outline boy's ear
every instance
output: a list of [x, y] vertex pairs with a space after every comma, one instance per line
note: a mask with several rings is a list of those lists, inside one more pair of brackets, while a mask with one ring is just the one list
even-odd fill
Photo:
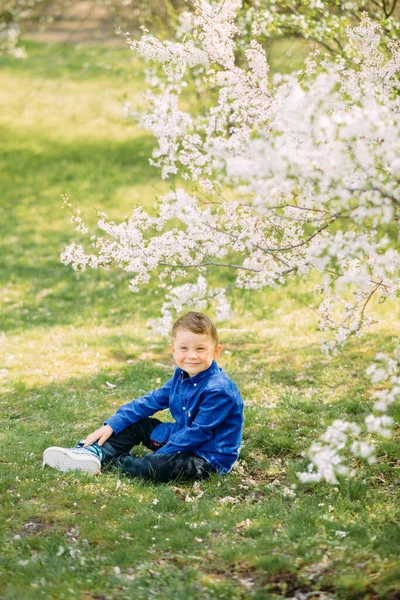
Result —
[[221, 353], [222, 349], [222, 345], [220, 344], [218, 345], [217, 345], [214, 351], [214, 355], [213, 357], [214, 359], [218, 358], [218, 357]]
[[172, 343], [170, 343], [169, 347], [172, 354], [174, 354], [174, 348]]

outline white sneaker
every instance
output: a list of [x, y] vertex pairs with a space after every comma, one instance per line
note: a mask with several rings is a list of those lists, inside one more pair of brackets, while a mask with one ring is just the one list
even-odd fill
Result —
[[59, 470], [65, 472], [72, 470], [80, 470], [90, 474], [98, 474], [101, 470], [101, 461], [95, 454], [86, 448], [65, 448], [56, 446], [47, 448], [43, 454], [43, 464]]

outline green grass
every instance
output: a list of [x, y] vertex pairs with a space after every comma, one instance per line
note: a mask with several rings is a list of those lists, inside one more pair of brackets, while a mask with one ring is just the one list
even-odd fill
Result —
[[[235, 317], [219, 329], [226, 350], [219, 361], [241, 388], [247, 406], [242, 457], [232, 474], [201, 483], [198, 489], [190, 485], [159, 485], [129, 480], [109, 471], [97, 478], [42, 469], [41, 454], [49, 444], [74, 444], [114, 412], [120, 404], [166, 381], [173, 365], [164, 341], [146, 336], [146, 320], [157, 315], [162, 301], [153, 282], [138, 294], [128, 292], [128, 276], [118, 272], [77, 274], [60, 264], [59, 254], [75, 233], [59, 198], [63, 192], [82, 206], [86, 218], [93, 226], [96, 216], [93, 205], [121, 219], [136, 202], [150, 208], [156, 196], [168, 188], [147, 162], [154, 140], [121, 117], [124, 100], [143, 107], [143, 69], [128, 50], [28, 44], [29, 60], [2, 59], [0, 95], [0, 219], [2, 223], [0, 285], [0, 405], [1, 409], [0, 456], [1, 521], [0, 598], [4, 600], [24, 599], [142, 600], [276, 599], [314, 593], [313, 598], [396, 600], [400, 595], [398, 504], [399, 438], [380, 442], [376, 466], [360, 463], [357, 478], [337, 484], [299, 485], [295, 472], [305, 468], [307, 448], [335, 417], [362, 422], [370, 407], [372, 388], [363, 372], [377, 351], [391, 351], [397, 344], [400, 323], [393, 304], [375, 308], [381, 323], [331, 361], [320, 352], [321, 338], [313, 313], [301, 304], [312, 300], [303, 281], [260, 294], [235, 292]], [[289, 48], [279, 47], [271, 62], [277, 69]], [[398, 407], [393, 411], [398, 423]]]

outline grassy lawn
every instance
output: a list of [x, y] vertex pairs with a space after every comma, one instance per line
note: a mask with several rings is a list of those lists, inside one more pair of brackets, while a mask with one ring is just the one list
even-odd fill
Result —
[[[157, 316], [162, 300], [153, 283], [136, 295], [128, 291], [128, 275], [117, 272], [76, 274], [59, 262], [59, 254], [75, 233], [60, 199], [62, 192], [81, 205], [86, 221], [95, 224], [95, 206], [120, 219], [138, 202], [148, 207], [168, 186], [147, 163], [154, 140], [123, 117], [122, 105], [128, 98], [134, 107], [143, 107], [144, 79], [141, 66], [128, 50], [30, 44], [26, 62], [3, 57], [0, 62], [0, 198], [1, 246], [0, 289], [1, 525], [0, 600], [72, 599], [93, 600], [149, 600], [269, 599], [290, 598], [395, 600], [400, 598], [398, 485], [399, 463], [398, 437], [379, 443], [378, 460], [372, 467], [360, 462], [357, 477], [334, 486], [325, 484], [299, 485], [296, 472], [307, 467], [306, 450], [335, 417], [361, 422], [370, 411], [372, 387], [364, 373], [377, 351], [391, 352], [398, 344], [400, 317], [394, 303], [372, 308], [381, 321], [360, 341], [350, 344], [342, 355], [330, 360], [320, 353], [321, 338], [313, 312], [303, 305], [313, 301], [303, 282], [260, 294], [237, 292], [234, 298], [235, 317], [219, 327], [225, 350], [219, 362], [239, 386], [246, 403], [244, 443], [240, 461], [230, 475], [193, 485], [157, 485], [127, 479], [106, 471], [98, 477], [60, 473], [41, 466], [41, 455], [47, 445], [72, 445], [93, 430], [122, 403], [164, 383], [174, 367], [164, 341], [146, 336], [146, 320]], [[286, 68], [287, 48], [271, 49], [271, 61], [275, 69]], [[398, 423], [400, 414], [398, 406], [391, 412]]]

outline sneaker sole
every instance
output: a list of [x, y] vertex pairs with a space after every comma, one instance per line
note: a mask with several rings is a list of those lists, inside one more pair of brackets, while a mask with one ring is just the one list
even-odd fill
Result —
[[60, 447], [50, 447], [45, 450], [43, 454], [43, 463], [51, 467], [64, 472], [72, 470], [79, 470], [91, 474], [98, 474], [101, 470], [101, 465], [100, 460], [93, 455], [93, 457], [89, 456], [84, 456], [73, 453], [69, 449]]

